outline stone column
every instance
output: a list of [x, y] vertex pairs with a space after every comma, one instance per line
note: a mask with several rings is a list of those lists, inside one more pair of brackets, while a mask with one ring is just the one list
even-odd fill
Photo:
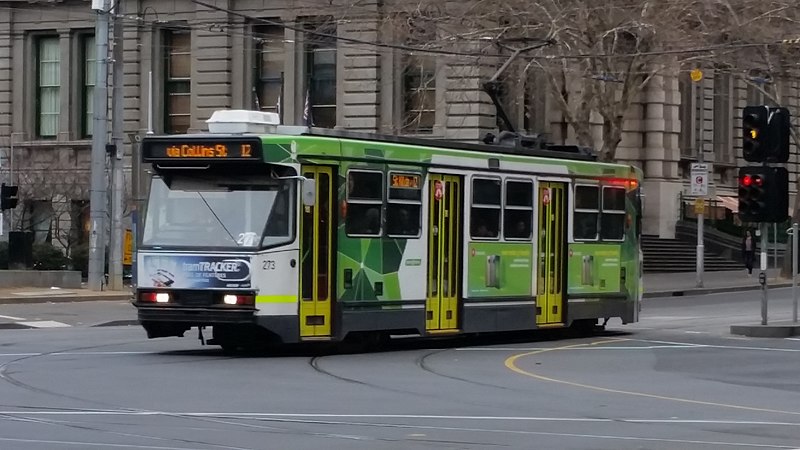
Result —
[[670, 73], [663, 76], [654, 77], [642, 94], [645, 103], [644, 132], [644, 169], [645, 177], [643, 185], [644, 201], [643, 233], [658, 236], [662, 238], [675, 238], [675, 225], [679, 217], [679, 200], [682, 187], [681, 181], [678, 177], [678, 164], [680, 157], [679, 139], [680, 125], [679, 112], [680, 98], [677, 75]]

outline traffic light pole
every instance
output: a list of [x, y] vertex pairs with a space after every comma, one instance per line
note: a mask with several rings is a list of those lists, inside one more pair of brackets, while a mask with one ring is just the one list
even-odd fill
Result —
[[[703, 287], [704, 257], [704, 218], [705, 196], [700, 196], [703, 200], [703, 206], [702, 210], [697, 211], [697, 239], [696, 262], [696, 287]], [[703, 135], [703, 121], [701, 120], [700, 130], [701, 138], [701, 143], [699, 149], [698, 160], [699, 164], [704, 162]]]
[[90, 212], [91, 225], [89, 243], [88, 286], [90, 290], [97, 291], [103, 290], [105, 269], [106, 229], [107, 204], [106, 171], [107, 117], [108, 110], [107, 95], [109, 7], [110, 0], [92, 0], [92, 8], [96, 14], [96, 85], [94, 90], [93, 130], [91, 160]]
[[759, 281], [761, 285], [762, 295], [762, 303], [761, 307], [762, 319], [762, 325], [768, 325], [768, 308], [767, 279], [766, 272], [768, 259], [767, 248], [767, 244], [768, 240], [767, 236], [768, 230], [768, 223], [760, 223], [761, 235], [760, 264], [761, 272], [759, 276]]

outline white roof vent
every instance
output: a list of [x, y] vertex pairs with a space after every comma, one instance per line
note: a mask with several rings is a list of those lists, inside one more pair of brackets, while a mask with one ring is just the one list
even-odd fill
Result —
[[233, 134], [252, 133], [262, 134], [265, 133], [274, 133], [278, 125], [280, 125], [280, 118], [278, 114], [270, 112], [243, 110], [216, 110], [206, 122], [211, 133]]

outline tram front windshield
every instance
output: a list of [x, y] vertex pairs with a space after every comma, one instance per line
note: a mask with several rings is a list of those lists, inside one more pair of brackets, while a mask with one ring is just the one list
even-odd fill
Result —
[[293, 220], [295, 181], [266, 179], [262, 177], [233, 177], [199, 178], [181, 175], [169, 176], [168, 182], [158, 176], [152, 179], [142, 240], [142, 247], [163, 248], [258, 248], [270, 247], [291, 242], [293, 238]]

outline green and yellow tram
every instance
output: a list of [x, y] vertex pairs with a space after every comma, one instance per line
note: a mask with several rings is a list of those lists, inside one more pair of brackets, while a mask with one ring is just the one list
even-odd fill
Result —
[[404, 138], [279, 125], [270, 113], [219, 110], [209, 121], [209, 133], [144, 137], [141, 158], [153, 168], [144, 224], [137, 247], [136, 309], [149, 338], [181, 336], [192, 327], [212, 327], [214, 344], [229, 348], [274, 342], [339, 341], [351, 335], [376, 337], [494, 332], [576, 326], [585, 327], [616, 317], [624, 323], [637, 322], [642, 292], [640, 170], [632, 166], [598, 162], [575, 147], [531, 148]]

